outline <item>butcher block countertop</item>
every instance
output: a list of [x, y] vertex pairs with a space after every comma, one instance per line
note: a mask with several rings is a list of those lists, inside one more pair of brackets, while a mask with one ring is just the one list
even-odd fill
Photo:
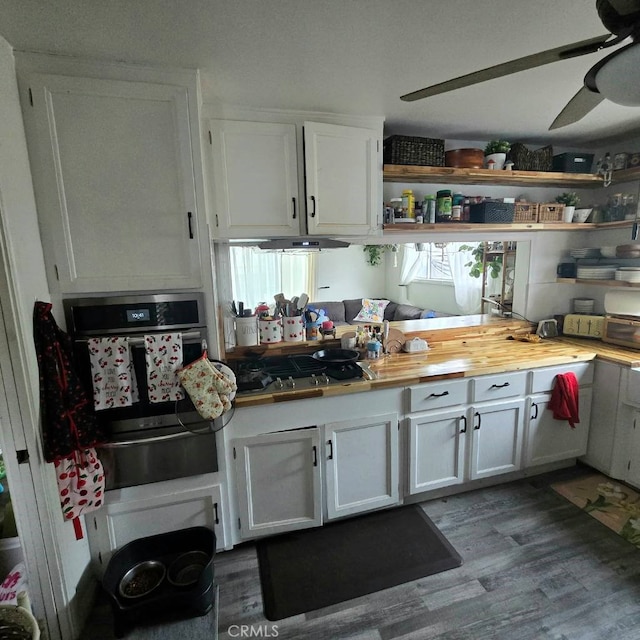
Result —
[[[508, 339], [512, 336], [519, 337], [531, 331], [531, 325], [525, 321], [499, 318], [483, 315], [470, 318], [443, 318], [392, 323], [392, 327], [401, 330], [407, 338], [420, 337], [427, 340], [430, 348], [427, 352], [415, 353], [396, 352], [366, 363], [374, 374], [376, 379], [351, 381], [325, 387], [273, 394], [254, 394], [236, 397], [236, 407], [250, 406], [310, 398], [326, 397], [393, 387], [401, 387], [439, 380], [468, 377], [593, 360], [602, 353], [605, 358], [611, 360], [618, 351], [624, 352], [616, 362], [634, 366], [630, 356], [631, 350], [613, 348], [598, 341], [559, 338], [545, 339], [538, 343]], [[312, 350], [329, 347], [329, 340], [313, 345]], [[350, 328], [339, 327], [338, 337]], [[640, 361], [640, 352], [632, 354]], [[271, 349], [264, 355], [272, 355]], [[457, 326], [452, 326], [457, 319]]]

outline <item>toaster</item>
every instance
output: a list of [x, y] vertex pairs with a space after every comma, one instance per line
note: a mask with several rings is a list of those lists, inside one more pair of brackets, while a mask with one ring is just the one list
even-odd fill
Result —
[[602, 339], [604, 332], [604, 326], [605, 316], [599, 315], [577, 314], [567, 314], [564, 318], [562, 331], [564, 335], [568, 335], [586, 337], [590, 337]]

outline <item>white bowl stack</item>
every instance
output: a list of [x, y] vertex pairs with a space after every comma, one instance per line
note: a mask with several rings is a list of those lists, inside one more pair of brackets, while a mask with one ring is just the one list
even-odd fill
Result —
[[640, 283], [640, 267], [619, 267], [615, 274], [615, 280], [627, 282], [632, 283]]
[[573, 298], [573, 305], [574, 313], [579, 314], [592, 314], [594, 307], [594, 299], [586, 298]]
[[584, 266], [578, 266], [577, 271], [577, 278], [584, 280], [614, 280], [617, 269], [617, 265], [586, 265]]

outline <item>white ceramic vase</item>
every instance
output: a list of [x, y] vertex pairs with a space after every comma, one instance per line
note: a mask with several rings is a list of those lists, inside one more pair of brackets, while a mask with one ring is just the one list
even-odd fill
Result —
[[575, 206], [571, 206], [565, 205], [564, 211], [563, 214], [563, 222], [566, 223], [570, 223], [573, 221], [573, 217], [575, 212]]
[[489, 154], [485, 156], [485, 166], [490, 169], [489, 162], [491, 160], [493, 160], [493, 170], [502, 170], [504, 166], [506, 159], [506, 153], [492, 153], [494, 154]]

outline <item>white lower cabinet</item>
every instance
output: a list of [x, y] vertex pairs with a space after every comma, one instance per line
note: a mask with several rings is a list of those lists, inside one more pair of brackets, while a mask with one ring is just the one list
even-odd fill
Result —
[[579, 390], [579, 421], [573, 429], [566, 420], [558, 420], [553, 417], [553, 413], [548, 407], [551, 398], [551, 394], [539, 394], [530, 397], [525, 446], [525, 467], [534, 466], [582, 456], [587, 452], [591, 415], [592, 389], [587, 387]]
[[471, 420], [468, 431], [471, 435], [470, 469], [469, 480], [475, 480], [519, 470], [521, 466], [522, 439], [524, 428], [524, 413], [525, 399], [518, 399], [509, 401], [472, 406], [470, 410]]
[[409, 472], [408, 493], [413, 494], [458, 484], [465, 482], [465, 460], [467, 425], [466, 408], [439, 412], [433, 412], [408, 418], [409, 438]]
[[324, 424], [324, 438], [327, 517], [330, 519], [397, 504], [399, 495], [398, 415], [394, 413], [361, 419]]
[[626, 475], [624, 479], [631, 484], [640, 488], [640, 410], [633, 410], [633, 419], [631, 423], [631, 428], [629, 433], [628, 452], [628, 459]]
[[[104, 571], [113, 552], [132, 541], [141, 538], [196, 526], [205, 526], [215, 531], [217, 549], [224, 549], [226, 541], [223, 519], [225, 512], [220, 485], [187, 487], [175, 490], [177, 480], [120, 490], [111, 498], [107, 492], [104, 507], [86, 516], [87, 535], [95, 568], [100, 574]], [[195, 485], [193, 478], [187, 478], [185, 484]]]
[[320, 525], [322, 521], [321, 494], [321, 467], [319, 459], [319, 428], [311, 428], [272, 433], [232, 440], [237, 490], [238, 523], [241, 537], [246, 539]]

